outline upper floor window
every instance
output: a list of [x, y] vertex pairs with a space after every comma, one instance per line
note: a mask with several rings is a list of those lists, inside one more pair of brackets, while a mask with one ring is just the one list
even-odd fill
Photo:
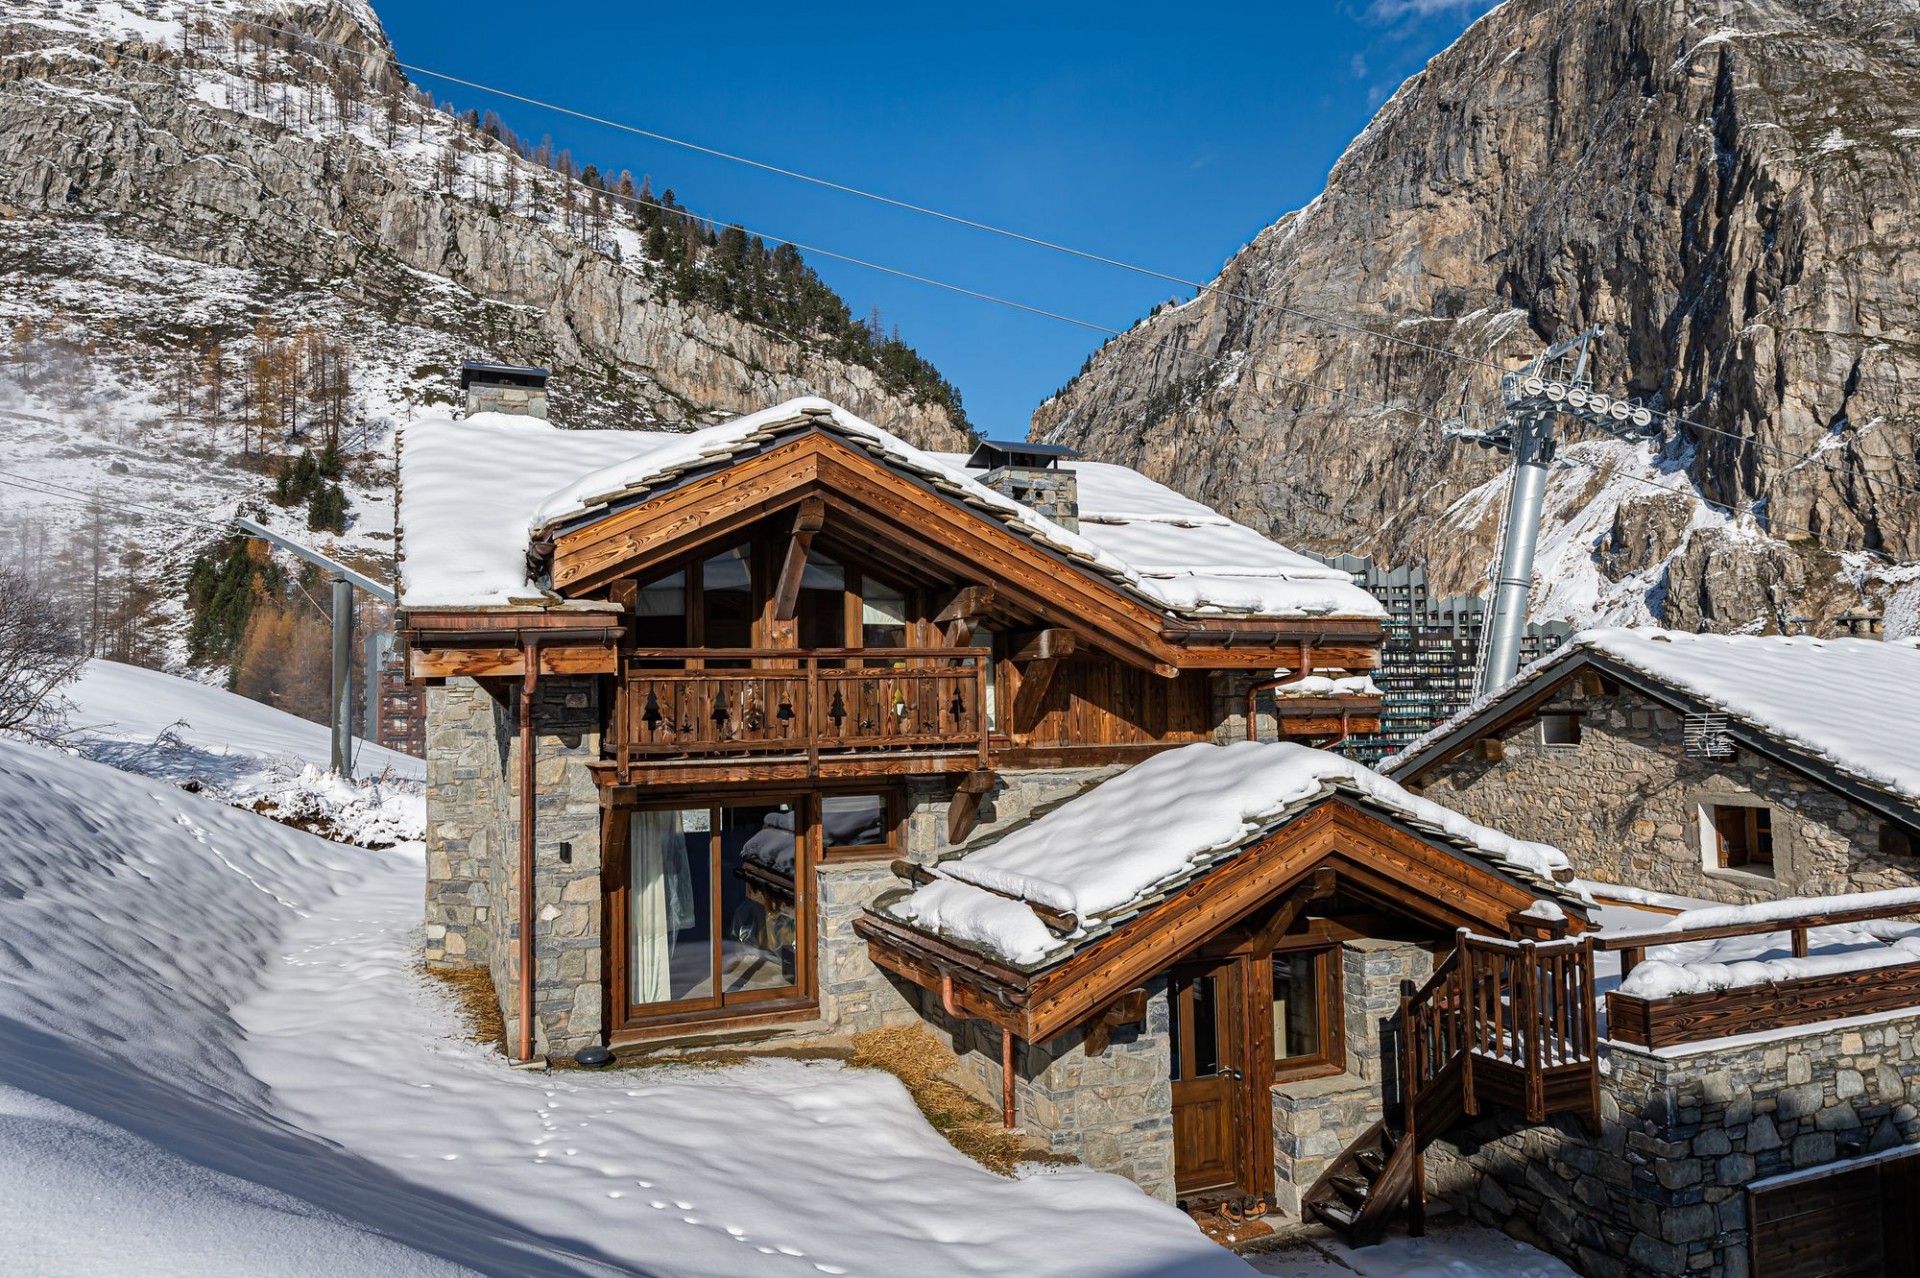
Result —
[[1709, 836], [1718, 868], [1745, 870], [1749, 872], [1769, 875], [1773, 873], [1775, 850], [1771, 811], [1768, 807], [1714, 804], [1706, 811], [1710, 819]]
[[1909, 858], [1920, 854], [1920, 837], [1913, 831], [1892, 821], [1883, 821], [1880, 828], [1879, 850], [1882, 856]]
[[1582, 716], [1577, 712], [1556, 712], [1545, 712], [1539, 716], [1541, 743], [1550, 746], [1575, 746], [1581, 743], [1582, 735]]

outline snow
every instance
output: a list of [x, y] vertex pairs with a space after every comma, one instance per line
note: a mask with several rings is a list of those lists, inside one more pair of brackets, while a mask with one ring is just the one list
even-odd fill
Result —
[[1176, 1212], [1117, 1177], [1072, 1167], [1008, 1180], [972, 1164], [929, 1128], [894, 1078], [826, 1062], [775, 1060], [739, 1067], [528, 1073], [462, 1036], [453, 1007], [416, 970], [423, 862], [419, 845], [378, 853], [347, 847], [44, 746], [0, 742], [0, 1023], [0, 1254], [4, 1273], [138, 1272], [165, 1276], [234, 1271], [295, 1275], [725, 1275], [1086, 1273], [1089, 1256], [1116, 1256], [1152, 1275], [1225, 1275], [1247, 1271]]
[[1394, 1236], [1370, 1247], [1354, 1248], [1332, 1239], [1314, 1241], [1298, 1247], [1248, 1257], [1255, 1272], [1289, 1278], [1340, 1278], [1354, 1274], [1364, 1278], [1575, 1278], [1576, 1272], [1555, 1257], [1484, 1226], [1455, 1223], [1433, 1228], [1425, 1238]]
[[1577, 633], [1566, 650], [1591, 649], [1692, 695], [1712, 707], [1822, 759], [1858, 780], [1913, 800], [1920, 800], [1920, 754], [1913, 749], [1912, 723], [1920, 719], [1920, 641], [1697, 634], [1661, 631], [1610, 629]]
[[934, 866], [937, 877], [889, 908], [901, 919], [957, 918], [964, 938], [991, 945], [1009, 940], [1027, 954], [1043, 935], [976, 899], [952, 892], [945, 884], [952, 879], [1077, 916], [1083, 922], [1139, 900], [1155, 886], [1186, 872], [1201, 858], [1236, 846], [1282, 820], [1295, 806], [1339, 790], [1411, 822], [1424, 825], [1549, 891], [1553, 877], [1569, 870], [1565, 854], [1548, 845], [1517, 840], [1412, 794], [1352, 760], [1292, 743], [1238, 742], [1224, 746], [1198, 742], [1156, 755], [989, 845]]
[[1126, 507], [1143, 507], [1137, 519], [1116, 513], [1073, 532], [979, 483], [957, 455], [925, 452], [822, 399], [805, 397], [687, 434], [561, 430], [536, 421], [485, 414], [461, 421], [426, 416], [405, 427], [400, 467], [403, 523], [403, 604], [407, 606], [497, 606], [538, 597], [526, 574], [527, 539], [625, 500], [636, 500], [692, 470], [762, 446], [779, 433], [817, 423], [1036, 542], [1105, 575], [1167, 610], [1200, 615], [1384, 615], [1380, 605], [1339, 571], [1301, 556], [1137, 474], [1096, 476], [1091, 486], [1096, 504], [1104, 492]]
[[920, 926], [985, 948], [1024, 965], [1036, 964], [1063, 944], [1024, 903], [955, 879], [941, 878], [922, 886], [898, 907], [901, 917]]
[[1719, 939], [1658, 944], [1659, 932], [1764, 924], [1799, 915], [1906, 907], [1920, 914], [1920, 889], [1898, 889], [1821, 897], [1791, 898], [1736, 906], [1713, 905], [1680, 913], [1648, 934], [1649, 955], [1619, 987], [1621, 992], [1649, 999], [1751, 986], [1920, 962], [1920, 923], [1884, 920], [1809, 929], [1807, 957], [1792, 956], [1788, 934], [1778, 931]]
[[282, 819], [300, 821], [342, 840], [368, 846], [388, 846], [425, 836], [425, 761], [362, 741], [355, 742], [355, 782], [330, 773], [330, 729], [229, 692], [165, 673], [97, 659], [61, 694], [68, 703], [58, 741], [91, 759], [178, 785], [194, 784], [211, 796], [239, 807], [261, 807]]

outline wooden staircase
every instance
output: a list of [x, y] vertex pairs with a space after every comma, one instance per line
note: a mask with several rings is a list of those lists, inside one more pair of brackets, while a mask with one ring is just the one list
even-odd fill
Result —
[[1461, 930], [1456, 947], [1418, 991], [1403, 997], [1398, 1032], [1402, 1090], [1398, 1112], [1370, 1127], [1327, 1168], [1303, 1198], [1304, 1214], [1329, 1225], [1355, 1246], [1377, 1243], [1400, 1208], [1408, 1208], [1410, 1233], [1424, 1231], [1424, 1150], [1431, 1142], [1491, 1106], [1506, 1106], [1539, 1124], [1555, 1113], [1577, 1113], [1597, 1132], [1599, 1121], [1596, 1010], [1590, 937], [1541, 943], [1483, 937]]

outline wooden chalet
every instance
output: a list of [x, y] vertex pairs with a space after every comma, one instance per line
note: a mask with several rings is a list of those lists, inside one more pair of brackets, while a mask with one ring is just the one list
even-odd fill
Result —
[[1133, 472], [1022, 444], [987, 445], [972, 455], [925, 453], [821, 400], [803, 400], [690, 434], [566, 430], [500, 413], [416, 422], [404, 430], [401, 461], [402, 630], [411, 678], [428, 687], [431, 961], [491, 967], [520, 1056], [779, 1020], [852, 1024], [884, 1003], [845, 971], [850, 921], [890, 860], [921, 858], [1168, 747], [1249, 733], [1320, 742], [1377, 727], [1378, 700], [1365, 676], [1378, 663], [1381, 609], [1343, 576]]

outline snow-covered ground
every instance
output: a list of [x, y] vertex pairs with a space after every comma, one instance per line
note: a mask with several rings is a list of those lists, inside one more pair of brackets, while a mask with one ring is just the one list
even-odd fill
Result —
[[369, 846], [385, 846], [423, 838], [425, 761], [362, 741], [354, 743], [354, 783], [328, 772], [331, 744], [328, 728], [223, 690], [160, 672], [96, 659], [61, 693], [69, 703], [60, 742], [93, 760], [180, 785], [197, 785], [203, 792], [236, 806], [257, 807], [283, 819], [303, 822], [333, 838]]
[[1375, 1246], [1356, 1250], [1332, 1241], [1249, 1258], [1256, 1273], [1296, 1278], [1342, 1278], [1351, 1274], [1366, 1278], [1576, 1278], [1576, 1272], [1561, 1261], [1533, 1247], [1484, 1227], [1455, 1223], [1436, 1224], [1426, 1238], [1392, 1237]]

